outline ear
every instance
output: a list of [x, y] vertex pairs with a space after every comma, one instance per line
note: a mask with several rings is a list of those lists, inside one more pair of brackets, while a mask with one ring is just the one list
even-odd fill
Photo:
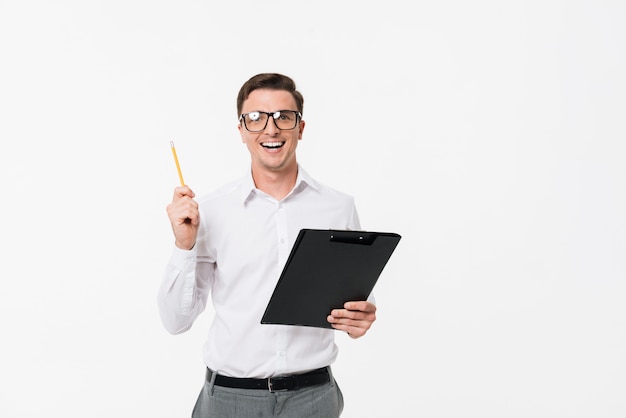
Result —
[[305, 126], [305, 121], [301, 120], [299, 126], [299, 131], [298, 140], [301, 140], [303, 135], [303, 131]]
[[246, 141], [243, 134], [243, 129], [241, 124], [240, 122], [237, 126], [237, 128], [241, 137], [242, 143], [245, 143]]

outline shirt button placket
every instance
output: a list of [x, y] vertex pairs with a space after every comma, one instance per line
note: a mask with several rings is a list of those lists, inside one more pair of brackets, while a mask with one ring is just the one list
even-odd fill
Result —
[[[280, 271], [286, 262], [290, 250], [287, 246], [287, 225], [284, 205], [279, 202], [277, 206], [276, 214], [275, 218], [277, 234], [278, 259], [279, 271]], [[277, 333], [276, 346], [276, 364], [277, 370], [286, 370], [287, 366], [286, 342], [287, 340], [284, 327], [281, 327]]]

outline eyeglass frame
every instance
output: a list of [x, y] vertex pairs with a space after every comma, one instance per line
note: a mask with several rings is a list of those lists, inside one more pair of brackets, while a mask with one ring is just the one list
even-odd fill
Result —
[[[250, 132], [261, 132], [265, 130], [269, 121], [270, 117], [271, 117], [273, 121], [276, 128], [280, 130], [291, 130], [295, 129], [298, 125], [298, 120], [302, 120], [302, 114], [300, 111], [287, 109], [284, 109], [271, 112], [257, 111], [253, 111], [241, 114], [238, 121], [242, 122], [246, 130]], [[284, 128], [279, 128], [273, 115], [281, 112], [294, 112], [296, 115], [296, 121], [293, 128], [283, 129]], [[245, 119], [245, 117], [251, 113], [255, 113], [264, 114], [268, 116], [265, 124], [262, 129], [256, 130], [250, 130], [247, 126]]]

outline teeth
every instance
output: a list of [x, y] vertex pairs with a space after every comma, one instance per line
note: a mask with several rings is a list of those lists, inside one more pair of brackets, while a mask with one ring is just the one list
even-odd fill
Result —
[[262, 144], [265, 147], [272, 148], [276, 148], [281, 146], [284, 144], [281, 142], [267, 142]]

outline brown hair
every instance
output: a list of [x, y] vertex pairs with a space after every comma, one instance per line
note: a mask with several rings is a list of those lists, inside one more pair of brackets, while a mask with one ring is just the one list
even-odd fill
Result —
[[290, 77], [276, 73], [261, 73], [252, 77], [242, 85], [237, 97], [237, 116], [240, 116], [244, 102], [254, 90], [260, 89], [283, 90], [291, 93], [296, 102], [297, 110], [301, 113], [303, 113], [303, 104], [304, 100], [302, 95], [296, 88], [296, 84]]

